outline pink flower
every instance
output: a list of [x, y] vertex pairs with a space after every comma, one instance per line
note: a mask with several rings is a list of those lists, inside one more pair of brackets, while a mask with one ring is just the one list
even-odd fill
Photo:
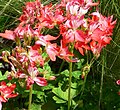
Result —
[[14, 31], [14, 32], [18, 38], [19, 37], [21, 39], [23, 39], [25, 37], [34, 37], [34, 31], [30, 25], [30, 24], [23, 26], [20, 24]]
[[0, 33], [0, 36], [7, 39], [11, 40], [15, 40], [15, 36], [14, 31], [6, 30], [5, 33]]
[[2, 109], [2, 102], [7, 102], [9, 98], [13, 98], [19, 95], [17, 93], [13, 93], [14, 89], [16, 88], [16, 84], [12, 84], [9, 86], [5, 83], [7, 82], [2, 81], [0, 87], [0, 94], [1, 92], [0, 99], [0, 110]]
[[64, 25], [68, 28], [75, 30], [77, 30], [83, 23], [84, 25], [83, 17], [77, 18], [79, 17], [72, 17], [66, 21]]
[[37, 46], [38, 44], [44, 46], [45, 46], [46, 51], [52, 61], [55, 61], [56, 59], [56, 57], [58, 53], [58, 48], [56, 43], [52, 43], [54, 44], [50, 43], [51, 40], [55, 40], [59, 37], [54, 37], [50, 35], [42, 36], [43, 35], [39, 36], [39, 40], [36, 41]]
[[46, 86], [47, 84], [47, 82], [45, 78], [43, 77], [38, 77], [39, 72], [38, 71], [36, 67], [33, 67], [29, 66], [28, 70], [28, 74], [31, 76], [28, 76], [26, 82], [27, 80], [27, 89], [29, 89], [30, 88], [32, 84], [34, 84], [35, 81], [37, 85], [42, 86]]
[[76, 42], [75, 44], [75, 48], [78, 49], [81, 54], [84, 55], [84, 51], [86, 50], [90, 50], [90, 49], [89, 45], [84, 43], [85, 42]]
[[56, 57], [58, 54], [58, 49], [56, 43], [53, 44], [49, 43], [48, 43], [46, 47], [46, 51], [52, 61], [56, 61]]
[[69, 29], [63, 37], [63, 38], [65, 41], [67, 43], [81, 41], [79, 42], [84, 42], [85, 40], [85, 34], [80, 30], [75, 30]]
[[65, 60], [69, 62], [74, 62], [69, 58], [72, 56], [74, 56], [74, 54], [70, 52], [67, 46], [66, 45], [66, 41], [65, 43], [62, 39], [61, 41], [61, 45], [58, 52], [58, 57], [60, 57], [60, 58]]
[[102, 45], [98, 45], [100, 44], [95, 41], [91, 41], [90, 44], [91, 51], [92, 51], [94, 55], [98, 58], [100, 55], [100, 53], [103, 47]]
[[[77, 1], [72, 1], [67, 3], [66, 6], [66, 11], [72, 15], [76, 16], [80, 18], [80, 17], [85, 15], [88, 11], [88, 7], [83, 6], [82, 7], [80, 2], [76, 0]], [[82, 5], [84, 2], [83, 0]]]
[[51, 42], [49, 41], [55, 40], [59, 37], [54, 37], [50, 35], [44, 35], [46, 36], [40, 35], [38, 36], [38, 40], [34, 43], [38, 45], [46, 46]]
[[35, 45], [33, 46], [29, 46], [29, 50], [28, 55], [31, 65], [33, 65], [33, 66], [37, 64], [40, 64], [42, 67], [44, 65], [44, 61], [39, 51], [40, 51], [40, 45]]
[[117, 80], [116, 83], [118, 85], [120, 85], [120, 80]]

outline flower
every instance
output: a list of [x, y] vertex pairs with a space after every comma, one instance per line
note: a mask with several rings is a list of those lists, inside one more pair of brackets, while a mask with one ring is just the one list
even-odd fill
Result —
[[120, 80], [117, 80], [116, 83], [118, 85], [120, 85]]
[[45, 78], [43, 77], [39, 77], [38, 75], [39, 73], [37, 68], [35, 67], [29, 66], [28, 71], [29, 77], [28, 75], [26, 79], [27, 83], [27, 89], [29, 89], [30, 88], [32, 84], [34, 84], [35, 81], [37, 85], [42, 86], [46, 86], [47, 84], [47, 82]]
[[72, 56], [74, 56], [74, 54], [69, 51], [68, 46], [66, 46], [66, 41], [65, 43], [62, 39], [61, 41], [61, 45], [58, 52], [58, 57], [59, 57], [66, 60], [66, 61], [71, 62], [73, 61], [69, 58]]
[[45, 35], [47, 36], [39, 36], [39, 38], [35, 43], [35, 44], [45, 46], [46, 51], [52, 61], [55, 61], [56, 59], [56, 55], [57, 57], [58, 51], [57, 44], [56, 43], [52, 43], [49, 41], [55, 40], [59, 37], [54, 37], [50, 35]]
[[52, 43], [48, 43], [46, 47], [45, 46], [46, 50], [46, 51], [52, 61], [56, 61], [56, 56], [58, 55], [58, 51], [57, 44], [56, 43], [50, 44]]
[[15, 88], [16, 88], [16, 84], [12, 84], [9, 86], [5, 83], [7, 82], [2, 81], [0, 87], [0, 91], [1, 95], [0, 96], [0, 110], [2, 109], [2, 102], [7, 102], [9, 98], [13, 98], [19, 95], [17, 94], [19, 93], [13, 93]]
[[84, 55], [84, 51], [86, 50], [90, 50], [90, 49], [89, 45], [84, 43], [85, 42], [76, 42], [75, 45], [76, 51], [78, 49], [81, 54]]
[[35, 66], [36, 64], [40, 64], [42, 67], [44, 65], [44, 61], [39, 51], [40, 51], [40, 45], [35, 44], [34, 46], [29, 46], [28, 49], [29, 47], [28, 57], [31, 64], [31, 65]]

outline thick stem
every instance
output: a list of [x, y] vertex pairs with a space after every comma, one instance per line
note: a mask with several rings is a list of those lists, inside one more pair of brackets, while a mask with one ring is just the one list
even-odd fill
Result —
[[[71, 100], [72, 102], [71, 93], [71, 89], [72, 75], [72, 69], [73, 63], [71, 62], [69, 64], [69, 81], [68, 94], [68, 110], [72, 109], [71, 108]], [[70, 49], [71, 51], [71, 53], [73, 53], [74, 47], [74, 43], [73, 43]], [[72, 59], [73, 57], [71, 55], [70, 59], [71, 57], [71, 61]]]
[[32, 91], [33, 87], [31, 86], [29, 93], [29, 101], [28, 110], [30, 110], [31, 106], [32, 98]]
[[71, 87], [72, 75], [72, 62], [70, 62], [69, 67], [69, 82], [68, 95], [68, 110], [70, 110], [71, 104], [71, 99], [72, 101], [71, 96]]

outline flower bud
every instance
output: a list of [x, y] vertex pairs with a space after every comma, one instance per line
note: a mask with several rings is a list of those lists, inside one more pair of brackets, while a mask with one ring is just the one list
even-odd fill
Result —
[[54, 76], [50, 76], [48, 80], [55, 80], [57, 78]]

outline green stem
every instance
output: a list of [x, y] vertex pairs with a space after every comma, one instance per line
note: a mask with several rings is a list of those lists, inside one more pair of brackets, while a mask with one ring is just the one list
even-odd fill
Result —
[[29, 101], [28, 110], [30, 110], [31, 106], [32, 98], [32, 91], [33, 87], [31, 86], [29, 93]]
[[[68, 94], [68, 110], [72, 109], [71, 108], [71, 100], [72, 102], [71, 93], [71, 89], [72, 75], [72, 69], [73, 63], [71, 62], [69, 64], [69, 81]], [[74, 42], [71, 46], [70, 51], [71, 49], [71, 53], [73, 53], [74, 47]], [[73, 57], [71, 55], [70, 59], [71, 57], [71, 61], [72, 59]]]
[[70, 110], [71, 104], [71, 87], [72, 75], [72, 62], [70, 62], [69, 67], [69, 82], [68, 95], [68, 110]]
[[80, 98], [81, 98], [84, 92], [86, 82], [88, 73], [86, 73], [85, 76], [82, 87], [81, 86], [81, 91]]
[[100, 90], [99, 103], [99, 109], [101, 109], [101, 105], [102, 95], [103, 81], [104, 76], [105, 72], [105, 68], [104, 70], [105, 64], [105, 58], [104, 54], [105, 56], [104, 52], [105, 53], [103, 49], [102, 63], [102, 72], [101, 79]]
[[58, 74], [60, 73], [65, 62], [64, 59], [61, 64], [59, 69]]

